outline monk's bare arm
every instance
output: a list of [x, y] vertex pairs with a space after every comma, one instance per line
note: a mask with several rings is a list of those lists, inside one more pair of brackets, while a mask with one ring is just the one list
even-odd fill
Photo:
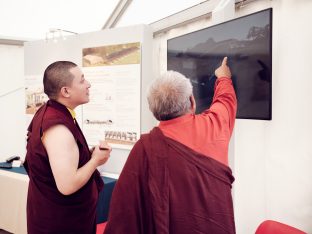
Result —
[[90, 160], [82, 167], [78, 169], [79, 156], [79, 152], [77, 144], [71, 132], [63, 125], [57, 125], [50, 128], [44, 132], [43, 143], [47, 151], [50, 163], [50, 164], [57, 187], [60, 192], [65, 195], [69, 195], [75, 192], [85, 185], [92, 175], [98, 166], [105, 163], [109, 156], [111, 149], [109, 146], [104, 143], [102, 143], [101, 147], [109, 148], [106, 150], [100, 150], [98, 145], [93, 151], [92, 156]]

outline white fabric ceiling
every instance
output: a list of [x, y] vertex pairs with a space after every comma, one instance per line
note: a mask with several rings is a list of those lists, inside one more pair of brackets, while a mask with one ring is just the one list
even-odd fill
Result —
[[[44, 39], [48, 31], [52, 28], [57, 28], [70, 31], [77, 33], [82, 33], [101, 30], [103, 26], [118, 3], [119, 0], [28, 0], [0, 0], [0, 37], [31, 40], [36, 39]], [[118, 27], [144, 23], [148, 24], [161, 19], [165, 17], [204, 1], [201, 0], [136, 0], [132, 0], [129, 6], [117, 25]]]

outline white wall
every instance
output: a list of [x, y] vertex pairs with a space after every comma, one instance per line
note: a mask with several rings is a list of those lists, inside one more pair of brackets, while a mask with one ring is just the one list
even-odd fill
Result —
[[0, 67], [1, 75], [0, 98], [0, 106], [1, 110], [0, 117], [0, 140], [1, 144], [0, 151], [0, 161], [3, 161], [10, 156], [17, 155], [24, 158], [25, 154], [25, 138], [26, 134], [25, 127], [25, 119], [23, 118], [25, 111], [25, 101], [24, 78], [24, 50], [22, 46], [6, 45], [0, 45]]
[[[310, 54], [312, 50], [311, 40], [312, 36], [312, 28], [306, 24], [312, 20], [312, 2], [307, 0], [295, 1], [273, 1], [273, 115], [273, 120], [269, 122], [261, 122], [257, 125], [252, 121], [237, 120], [236, 129], [236, 149], [235, 153], [236, 165], [235, 169], [237, 181], [235, 189], [236, 198], [237, 224], [243, 234], [252, 230], [262, 218], [269, 219], [275, 219], [297, 227], [310, 233], [312, 232], [312, 171], [310, 167], [312, 163], [312, 150], [311, 146], [312, 134], [312, 97], [310, 89], [312, 84], [311, 75], [312, 60]], [[259, 3], [249, 10], [256, 10], [261, 4]]]
[[[312, 233], [312, 136], [312, 96], [311, 92], [312, 82], [311, 75], [312, 61], [311, 57], [312, 47], [312, 29], [309, 25], [312, 19], [312, 1], [306, 0], [291, 1], [287, 0], [275, 0], [271, 1], [255, 1], [235, 10], [235, 18], [268, 8], [273, 7], [273, 117], [272, 121], [248, 120], [236, 120], [235, 132], [230, 157], [233, 157], [232, 167], [236, 180], [234, 184], [234, 200], [237, 234], [245, 234], [254, 233], [257, 227], [263, 220], [272, 219], [292, 225], [307, 232]], [[210, 18], [206, 18], [155, 36], [154, 41], [154, 71], [156, 75], [166, 70], [166, 47], [167, 39], [210, 26], [212, 22]]]

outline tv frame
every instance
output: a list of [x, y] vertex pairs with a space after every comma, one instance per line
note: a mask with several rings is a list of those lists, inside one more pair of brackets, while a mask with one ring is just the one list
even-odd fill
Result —
[[[269, 26], [269, 46], [268, 50], [269, 58], [269, 72], [268, 76], [269, 80], [268, 101], [268, 108], [267, 113], [265, 117], [252, 117], [236, 116], [237, 119], [244, 119], [265, 120], [272, 120], [272, 44], [273, 12], [272, 8], [268, 8], [263, 10], [255, 12], [239, 17], [217, 24], [208, 27], [195, 31], [176, 37], [168, 39], [167, 42], [167, 69], [168, 71], [169, 59], [169, 49], [168, 45], [171, 41], [175, 39], [184, 37], [188, 35], [195, 34], [202, 31], [207, 30], [218, 27], [221, 25], [227, 24], [227, 23], [235, 21], [239, 21], [241, 19], [249, 17], [267, 11], [269, 12], [269, 20], [268, 18]], [[215, 75], [213, 75], [208, 79], [210, 80], [213, 78], [215, 82], [216, 77], [212, 77]], [[231, 56], [228, 56], [229, 57], [230, 67], [231, 69]], [[236, 90], [235, 83], [233, 79], [233, 81], [235, 90]], [[232, 74], [233, 78], [236, 74]], [[238, 101], [238, 109], [239, 107], [239, 99]], [[220, 57], [220, 63], [222, 59]], [[238, 75], [238, 80], [239, 78], [239, 73]], [[224, 56], [227, 56], [225, 53]], [[179, 72], [181, 71], [176, 70]], [[195, 97], [195, 92], [194, 95]]]

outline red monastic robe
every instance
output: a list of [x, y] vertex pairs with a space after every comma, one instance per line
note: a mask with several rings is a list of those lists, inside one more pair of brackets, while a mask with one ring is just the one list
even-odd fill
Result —
[[214, 234], [235, 233], [235, 229], [231, 189], [231, 185], [234, 180], [230, 168], [214, 159], [201, 154], [174, 140], [163, 135], [160, 129], [156, 127], [148, 134], [143, 135], [132, 150], [114, 189], [111, 202], [108, 222], [104, 234], [122, 234], [126, 233], [137, 234], [150, 234], [155, 233], [162, 234], [169, 233], [180, 234], [201, 233]]
[[78, 125], [73, 120], [72, 116], [65, 106], [57, 102], [51, 100], [38, 110], [33, 119], [28, 129], [28, 133], [27, 154], [25, 160], [25, 167], [28, 173], [30, 179], [29, 183], [27, 203], [27, 226], [29, 234], [35, 234], [50, 233], [59, 234], [63, 233], [70, 234], [70, 233], [89, 234], [96, 232], [96, 206], [99, 192], [103, 187], [103, 182], [98, 171], [96, 171], [85, 185], [75, 193], [65, 196], [58, 191], [49, 162], [49, 158], [41, 140], [42, 135], [44, 131], [53, 126], [59, 124], [65, 125], [71, 132], [76, 140], [79, 150], [79, 168], [88, 162], [91, 157], [88, 146], [83, 134]]

